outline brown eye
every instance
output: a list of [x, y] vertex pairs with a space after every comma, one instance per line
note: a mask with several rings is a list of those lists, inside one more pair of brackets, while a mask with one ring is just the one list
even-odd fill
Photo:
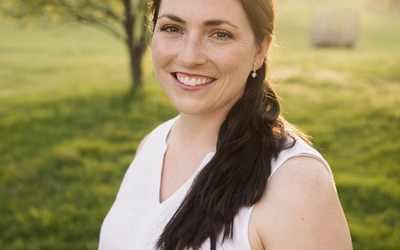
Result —
[[165, 26], [161, 28], [161, 30], [169, 33], [176, 33], [181, 31], [177, 28], [178, 27], [173, 26]]
[[230, 33], [224, 32], [217, 32], [213, 34], [213, 37], [218, 39], [221, 40], [226, 40], [232, 38], [232, 35], [228, 34]]

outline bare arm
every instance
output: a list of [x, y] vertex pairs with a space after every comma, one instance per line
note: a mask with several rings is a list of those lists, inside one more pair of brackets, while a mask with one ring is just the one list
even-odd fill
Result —
[[294, 157], [285, 162], [271, 178], [268, 183], [266, 191], [261, 201], [255, 206], [250, 223], [250, 227], [254, 227], [261, 244], [254, 244], [253, 250], [259, 249], [278, 250], [300, 250], [304, 249], [311, 250], [331, 250], [345, 250], [352, 249], [351, 239], [349, 229], [333, 183], [332, 179], [325, 167], [317, 160], [310, 157]]

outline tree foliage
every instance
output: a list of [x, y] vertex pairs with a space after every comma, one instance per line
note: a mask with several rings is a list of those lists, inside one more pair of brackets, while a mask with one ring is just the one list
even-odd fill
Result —
[[31, 27], [38, 24], [42, 25], [72, 23], [84, 23], [93, 26], [106, 32], [125, 43], [128, 48], [131, 63], [132, 83], [132, 87], [135, 88], [142, 86], [142, 80], [141, 59], [146, 48], [147, 28], [148, 20], [146, 15], [147, 9], [146, 0], [0, 0], [0, 13], [4, 19], [9, 19], [14, 20], [27, 27]]

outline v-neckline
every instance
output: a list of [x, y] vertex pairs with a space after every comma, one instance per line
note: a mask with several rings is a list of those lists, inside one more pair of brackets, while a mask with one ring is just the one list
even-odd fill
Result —
[[156, 190], [157, 192], [156, 196], [156, 200], [159, 206], [163, 206], [167, 204], [182, 192], [182, 190], [187, 188], [187, 192], [189, 189], [188, 185], [191, 185], [194, 179], [203, 168], [211, 159], [214, 156], [215, 152], [209, 152], [202, 160], [199, 166], [190, 178], [183, 183], [177, 190], [166, 199], [160, 203], [161, 197], [161, 189], [162, 171], [163, 173], [165, 155], [167, 151], [168, 147], [167, 140], [169, 134], [172, 128], [179, 116], [178, 116], [172, 120], [170, 125], [166, 129], [162, 139], [163, 145], [162, 149], [160, 152], [159, 159], [160, 167], [157, 168], [157, 186]]

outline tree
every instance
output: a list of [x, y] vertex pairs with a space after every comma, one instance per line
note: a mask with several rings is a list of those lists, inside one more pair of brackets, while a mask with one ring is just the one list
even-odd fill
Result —
[[142, 72], [141, 63], [142, 57], [146, 49], [147, 28], [148, 22], [146, 15], [147, 10], [145, 0], [0, 0], [0, 13], [3, 18], [7, 18], [15, 20], [24, 25], [29, 25], [33, 23], [45, 24], [54, 23], [58, 24], [67, 23], [82, 23], [91, 25], [108, 33], [125, 43], [129, 51], [132, 80], [132, 89], [142, 86]]

